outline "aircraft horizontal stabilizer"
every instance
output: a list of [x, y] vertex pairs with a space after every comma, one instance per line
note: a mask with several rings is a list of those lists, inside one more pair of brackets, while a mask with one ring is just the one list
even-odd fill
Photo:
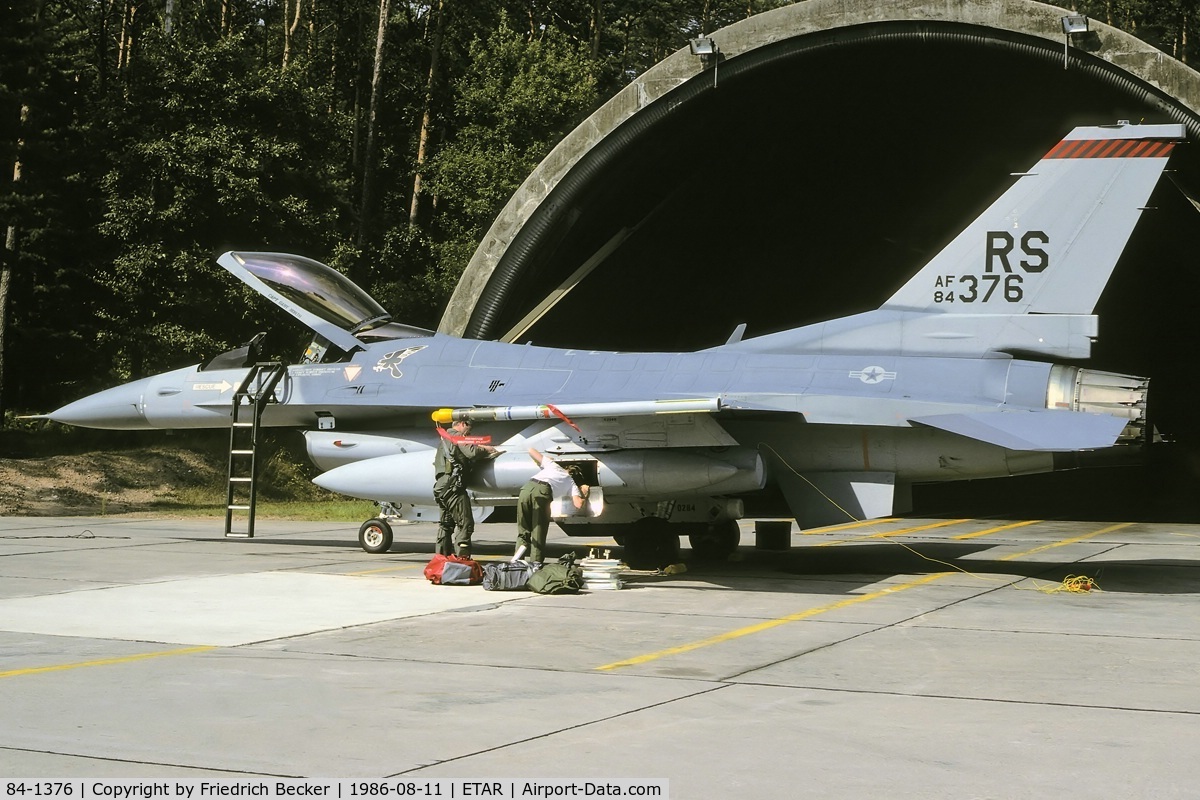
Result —
[[1127, 421], [1114, 416], [1059, 410], [1040, 411], [960, 413], [913, 418], [910, 422], [932, 427], [1016, 451], [1064, 452], [1097, 449], [1113, 446]]

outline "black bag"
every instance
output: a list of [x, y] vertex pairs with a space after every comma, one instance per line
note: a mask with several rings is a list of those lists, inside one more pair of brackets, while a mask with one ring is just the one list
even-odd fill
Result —
[[540, 567], [528, 561], [518, 560], [505, 562], [489, 562], [484, 565], [483, 589], [488, 590], [523, 590], [527, 588], [527, 581]]
[[560, 558], [558, 562], [545, 564], [529, 578], [526, 585], [529, 590], [542, 594], [576, 593], [583, 587], [583, 569], [574, 563], [575, 557], [574, 552]]

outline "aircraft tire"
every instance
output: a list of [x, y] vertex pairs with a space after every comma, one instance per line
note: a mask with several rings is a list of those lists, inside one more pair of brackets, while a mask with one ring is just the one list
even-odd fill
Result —
[[693, 555], [697, 560], [710, 561], [723, 561], [730, 557], [736, 550], [740, 542], [740, 528], [735, 520], [728, 521], [706, 525], [699, 531], [689, 535], [689, 542], [691, 546]]
[[393, 532], [389, 523], [381, 518], [372, 518], [363, 523], [359, 530], [359, 543], [363, 550], [373, 554], [386, 553], [391, 547], [393, 540]]

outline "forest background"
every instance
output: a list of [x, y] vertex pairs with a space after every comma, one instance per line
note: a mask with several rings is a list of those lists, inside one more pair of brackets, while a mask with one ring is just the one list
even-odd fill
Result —
[[[18, 424], [16, 414], [50, 409], [104, 387], [210, 358], [249, 339], [276, 315], [214, 263], [227, 249], [295, 251], [336, 267], [373, 295], [400, 321], [432, 329], [484, 232], [520, 182], [569, 130], [634, 78], [694, 37], [788, 2], [778, 0], [5, 0], [0, 15], [0, 160], [12, 179], [0, 183], [0, 217], [7, 235], [0, 256], [0, 399], [7, 428]], [[1085, 0], [1075, 10], [1124, 29], [1186, 63], [1200, 62], [1200, 3], [1195, 0]], [[268, 340], [268, 354], [293, 356], [304, 347], [298, 332]]]

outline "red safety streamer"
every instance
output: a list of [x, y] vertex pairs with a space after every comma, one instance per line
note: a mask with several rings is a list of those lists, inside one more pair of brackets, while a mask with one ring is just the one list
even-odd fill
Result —
[[478, 445], [490, 445], [493, 438], [489, 435], [456, 436], [440, 426], [435, 426], [441, 438], [445, 439], [455, 444]]
[[578, 432], [583, 433], [577, 425], [555, 406], [551, 404], [546, 404], [545, 407], [563, 421]]

